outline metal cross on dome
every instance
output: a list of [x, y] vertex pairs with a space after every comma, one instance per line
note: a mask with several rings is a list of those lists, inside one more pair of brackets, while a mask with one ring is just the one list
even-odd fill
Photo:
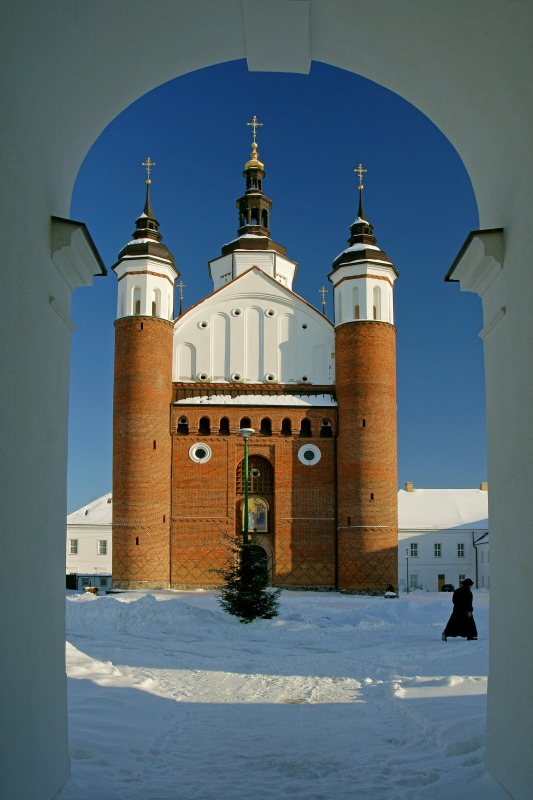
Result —
[[322, 298], [322, 308], [323, 314], [325, 313], [325, 309], [326, 303], [325, 295], [327, 294], [328, 290], [323, 286], [322, 288], [318, 290], [320, 294], [321, 292]]
[[257, 118], [255, 114], [252, 122], [245, 123], [249, 126], [253, 127], [253, 141], [255, 144], [256, 140], [256, 131], [257, 127], [262, 126], [264, 124], [259, 122], [258, 123]]
[[367, 171], [367, 170], [363, 168], [362, 164], [360, 163], [358, 167], [354, 169], [354, 173], [355, 172], [359, 174], [359, 184], [358, 189], [363, 189], [364, 187], [362, 183], [363, 172], [364, 173], [368, 172]]
[[151, 161], [150, 157], [148, 157], [146, 161], [141, 164], [146, 167], [147, 173], [147, 183], [151, 183], [150, 176], [150, 174], [152, 167], [156, 165], [155, 162]]

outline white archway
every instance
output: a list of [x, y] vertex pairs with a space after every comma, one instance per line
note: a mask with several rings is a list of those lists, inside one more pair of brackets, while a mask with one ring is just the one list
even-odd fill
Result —
[[[62, 590], [64, 549], [66, 442], [71, 290], [87, 283], [99, 264], [83, 227], [50, 219], [67, 218], [73, 182], [86, 151], [108, 122], [133, 100], [168, 79], [200, 67], [246, 57], [251, 69], [306, 72], [312, 58], [364, 75], [405, 97], [435, 122], [460, 152], [474, 184], [482, 228], [503, 228], [503, 260], [477, 246], [476, 262], [484, 294], [492, 569], [492, 647], [488, 726], [488, 768], [515, 798], [526, 798], [532, 779], [529, 746], [531, 731], [527, 702], [533, 652], [527, 609], [529, 590], [528, 566], [533, 562], [531, 467], [533, 460], [533, 385], [531, 379], [531, 317], [528, 304], [533, 290], [533, 271], [529, 269], [531, 188], [528, 171], [531, 159], [532, 108], [528, 73], [533, 7], [526, 1], [487, 0], [482, 5], [454, 0], [429, 6], [421, 0], [360, 5], [349, 0], [198, 0], [160, 0], [148, 10], [140, 0], [114, 5], [102, 0], [87, 4], [7, 0], [4, 12], [10, 23], [2, 28], [2, 148], [3, 253], [1, 275], [3, 293], [15, 299], [4, 307], [1, 364], [4, 389], [0, 397], [3, 453], [2, 508], [4, 554], [2, 588], [7, 604], [15, 597], [18, 616], [6, 610], [2, 652], [4, 685], [9, 687], [3, 719], [10, 723], [2, 773], [8, 786], [17, 786], [17, 798], [52, 798], [68, 775], [63, 647], [64, 609]], [[46, 577], [46, 592], [38, 579], [19, 593], [21, 577], [37, 571]], [[34, 769], [25, 766], [30, 752]]]

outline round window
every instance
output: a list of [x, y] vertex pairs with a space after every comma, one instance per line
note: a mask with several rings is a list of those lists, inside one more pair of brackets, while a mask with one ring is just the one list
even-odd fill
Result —
[[204, 463], [210, 460], [212, 453], [211, 448], [206, 444], [202, 443], [198, 443], [191, 446], [189, 450], [189, 455], [190, 459], [196, 463]]
[[240, 316], [242, 312], [242, 309], [238, 308], [234, 308], [233, 310], [232, 308], [231, 314], [236, 317], [236, 316]]
[[274, 382], [276, 379], [276, 377], [274, 373], [267, 373], [265, 376], [265, 380], [268, 382]]
[[321, 451], [317, 446], [308, 444], [301, 447], [298, 452], [298, 458], [301, 463], [307, 466], [313, 465], [319, 462], [321, 458]]
[[204, 382], [208, 380], [208, 376], [207, 373], [203, 372], [199, 373], [198, 372], [197, 379], [200, 381]]
[[268, 308], [265, 313], [268, 317], [272, 317], [275, 316], [275, 310], [271, 308]]
[[242, 377], [241, 373], [235, 372], [236, 373], [232, 373], [231, 378], [232, 381], [238, 382], [242, 380]]
[[201, 320], [203, 321], [198, 322], [198, 327], [202, 329], [204, 329], [208, 328], [208, 322], [205, 320]]

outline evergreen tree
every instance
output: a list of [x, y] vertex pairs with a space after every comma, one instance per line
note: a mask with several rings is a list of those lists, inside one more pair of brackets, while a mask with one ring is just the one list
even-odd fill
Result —
[[268, 587], [268, 570], [265, 564], [264, 552], [256, 543], [255, 538], [246, 543], [228, 537], [229, 543], [229, 556], [226, 568], [218, 571], [225, 582], [218, 594], [218, 601], [223, 610], [230, 614], [237, 616], [242, 623], [248, 623], [257, 618], [270, 619], [278, 615], [278, 611], [280, 590], [274, 590]]

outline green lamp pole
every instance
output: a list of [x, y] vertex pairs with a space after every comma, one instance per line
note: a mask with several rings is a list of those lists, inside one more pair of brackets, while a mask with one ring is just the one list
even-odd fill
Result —
[[408, 553], [408, 549], [406, 549], [406, 593], [409, 593], [409, 569], [408, 564], [409, 560]]
[[241, 428], [238, 432], [244, 441], [244, 517], [243, 538], [243, 542], [246, 546], [249, 542], [249, 527], [248, 504], [249, 479], [248, 460], [248, 442], [250, 438], [255, 432], [255, 430], [251, 428]]

